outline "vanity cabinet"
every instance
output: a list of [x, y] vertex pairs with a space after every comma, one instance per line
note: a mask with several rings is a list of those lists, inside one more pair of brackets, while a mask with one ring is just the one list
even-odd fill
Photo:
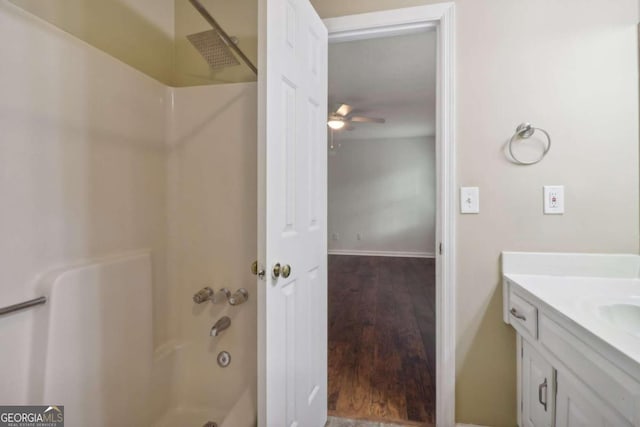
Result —
[[586, 342], [579, 339], [571, 329], [562, 325], [562, 316], [556, 317], [528, 295], [509, 287], [506, 292], [505, 317], [518, 333], [518, 412], [518, 423], [520, 427], [640, 427], [640, 382], [610, 359], [604, 357]]
[[569, 370], [560, 364], [554, 365], [535, 349], [535, 346], [520, 338], [521, 352], [521, 359], [519, 371], [521, 404], [519, 417], [520, 421], [520, 427], [621, 427], [633, 425], [609, 407], [607, 402], [591, 391], [591, 387], [578, 379]]

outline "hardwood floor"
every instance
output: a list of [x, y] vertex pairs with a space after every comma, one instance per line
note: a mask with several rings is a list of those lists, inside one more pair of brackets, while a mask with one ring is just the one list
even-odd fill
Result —
[[331, 416], [390, 422], [406, 425], [430, 426], [435, 424], [435, 267], [433, 259], [348, 256], [333, 256], [329, 257], [329, 390], [328, 409]]

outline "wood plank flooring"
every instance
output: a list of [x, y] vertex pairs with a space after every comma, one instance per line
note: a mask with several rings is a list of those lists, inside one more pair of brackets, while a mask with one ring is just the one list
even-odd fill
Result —
[[433, 259], [348, 256], [333, 256], [329, 257], [329, 399], [328, 403], [329, 415], [357, 419], [392, 422], [405, 425], [430, 426], [435, 424], [435, 267]]

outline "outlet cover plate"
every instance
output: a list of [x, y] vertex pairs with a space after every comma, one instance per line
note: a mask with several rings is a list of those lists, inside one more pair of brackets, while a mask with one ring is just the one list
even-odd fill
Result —
[[543, 187], [544, 203], [544, 214], [549, 215], [559, 215], [564, 214], [564, 186], [560, 185], [549, 185]]
[[477, 214], [480, 212], [479, 203], [479, 187], [460, 187], [460, 212], [463, 214]]

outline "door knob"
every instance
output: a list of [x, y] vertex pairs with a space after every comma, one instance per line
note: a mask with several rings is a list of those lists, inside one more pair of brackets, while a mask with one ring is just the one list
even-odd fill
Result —
[[283, 278], [287, 278], [289, 277], [291, 273], [291, 268], [289, 264], [282, 266], [281, 270], [281, 274]]
[[277, 263], [273, 266], [272, 271], [272, 275], [274, 279], [276, 279], [282, 276], [283, 278], [287, 278], [290, 276], [291, 272], [291, 266], [287, 264], [283, 265], [279, 264], [281, 263]]
[[274, 279], [277, 279], [279, 276], [280, 278], [281, 270], [281, 264], [279, 263], [277, 263], [273, 266], [272, 271], [272, 275]]
[[251, 272], [253, 275], [257, 275], [260, 279], [263, 279], [264, 277], [265, 272], [264, 269], [260, 269], [258, 263], [257, 259], [256, 261], [253, 262], [251, 266]]

